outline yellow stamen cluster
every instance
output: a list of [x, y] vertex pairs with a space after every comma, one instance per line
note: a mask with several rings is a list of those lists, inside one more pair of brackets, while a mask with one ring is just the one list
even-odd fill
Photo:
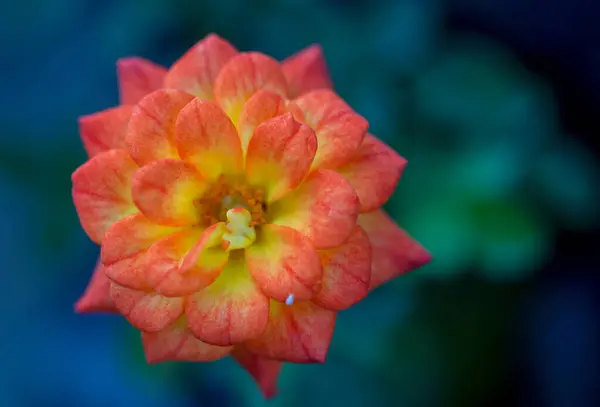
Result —
[[230, 209], [241, 207], [247, 210], [251, 217], [249, 226], [253, 227], [262, 224], [266, 222], [265, 211], [266, 208], [264, 191], [248, 186], [244, 180], [239, 180], [227, 178], [221, 176], [209, 189], [202, 197], [196, 199], [195, 203], [202, 216], [202, 226], [209, 226], [218, 222], [225, 222], [228, 220], [227, 213]]

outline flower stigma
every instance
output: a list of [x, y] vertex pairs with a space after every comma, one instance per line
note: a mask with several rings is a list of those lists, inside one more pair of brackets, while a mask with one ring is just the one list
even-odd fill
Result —
[[227, 232], [223, 234], [222, 241], [224, 249], [228, 251], [245, 248], [251, 245], [256, 239], [256, 234], [254, 226], [252, 226], [252, 217], [249, 211], [243, 207], [239, 206], [228, 210], [226, 215], [228, 221], [226, 225]]

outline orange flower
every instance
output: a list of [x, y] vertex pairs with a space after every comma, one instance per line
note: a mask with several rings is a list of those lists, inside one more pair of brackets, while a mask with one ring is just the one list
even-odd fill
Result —
[[196, 45], [168, 70], [134, 57], [118, 62], [122, 106], [81, 118], [80, 132], [90, 159], [73, 173], [73, 199], [83, 227], [92, 240], [101, 245], [101, 258], [88, 289], [76, 305], [77, 312], [118, 311], [141, 331], [144, 350], [149, 363], [167, 360], [211, 361], [230, 354], [253, 375], [266, 397], [273, 396], [282, 361], [303, 363], [324, 362], [333, 332], [337, 312], [357, 303], [379, 284], [428, 262], [430, 255], [379, 209], [391, 195], [407, 162], [381, 141], [366, 132], [369, 124], [332, 91], [321, 48], [313, 46], [281, 63], [259, 53], [238, 53], [229, 43], [212, 34]]

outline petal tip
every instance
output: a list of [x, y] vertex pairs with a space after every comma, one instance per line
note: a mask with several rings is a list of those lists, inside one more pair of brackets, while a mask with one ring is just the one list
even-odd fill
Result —
[[90, 313], [95, 311], [95, 308], [89, 299], [89, 298], [85, 296], [85, 295], [78, 299], [74, 305], [74, 309], [75, 313], [81, 314], [85, 314]]
[[149, 365], [153, 365], [166, 361], [166, 359], [158, 356], [158, 355], [149, 354], [148, 352], [144, 352], [146, 363]]
[[165, 76], [167, 72], [166, 68], [140, 57], [125, 57], [117, 60], [116, 65], [120, 91], [120, 99], [122, 104], [127, 105], [137, 104], [144, 96], [153, 91], [162, 87]]
[[419, 245], [418, 249], [416, 249], [414, 254], [413, 257], [413, 266], [414, 266], [413, 270], [424, 266], [430, 263], [433, 259], [433, 257], [431, 253], [421, 245]]
[[315, 43], [284, 60], [282, 64], [283, 71], [290, 86], [290, 91], [294, 97], [312, 90], [319, 89], [331, 89], [333, 86], [325, 59], [323, 49], [321, 45]]

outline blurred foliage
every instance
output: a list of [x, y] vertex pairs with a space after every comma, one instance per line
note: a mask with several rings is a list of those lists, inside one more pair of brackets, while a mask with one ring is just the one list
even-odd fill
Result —
[[[13, 309], [1, 338], [5, 368], [0, 385], [0, 406], [160, 406], [214, 405], [261, 406], [265, 404], [250, 378], [229, 359], [208, 365], [168, 363], [148, 367], [142, 354], [138, 333], [117, 317], [72, 315], [72, 305], [85, 287], [99, 251], [82, 232], [70, 199], [70, 173], [86, 158], [77, 135], [76, 117], [117, 104], [115, 59], [136, 54], [168, 65], [208, 32], [217, 32], [243, 50], [260, 50], [281, 59], [314, 42], [322, 43], [337, 91], [371, 123], [371, 130], [410, 160], [398, 190], [386, 207], [401, 224], [433, 253], [433, 264], [377, 290], [353, 309], [341, 313], [327, 364], [320, 366], [285, 366], [280, 383], [280, 396], [269, 405], [291, 407], [304, 405], [308, 396], [313, 407], [362, 405], [447, 406], [492, 405], [485, 400], [504, 393], [511, 360], [512, 333], [524, 307], [532, 308], [533, 328], [526, 335], [534, 351], [529, 362], [547, 400], [546, 406], [569, 406], [567, 397], [558, 390], [563, 365], [573, 377], [590, 368], [552, 353], [557, 344], [543, 339], [557, 331], [574, 330], [566, 341], [598, 335], [585, 329], [588, 319], [571, 326], [553, 312], [566, 304], [549, 294], [524, 305], [518, 299], [534, 290], [528, 285], [538, 277], [535, 273], [554, 255], [555, 235], [558, 229], [584, 230], [598, 227], [598, 159], [562, 131], [549, 85], [525, 69], [507, 49], [492, 39], [446, 31], [446, 3], [434, 0], [319, 1], [315, 0], [205, 1], [132, 0], [128, 2], [64, 0], [59, 8], [52, 2], [36, 0], [4, 6], [0, 18], [0, 43], [4, 62], [0, 76], [1, 104], [0, 187], [2, 220], [0, 254], [5, 262], [0, 281], [9, 291], [0, 300], [3, 309]], [[589, 391], [588, 381], [570, 382], [570, 388]], [[575, 303], [571, 314], [581, 314], [588, 304]], [[594, 346], [587, 340], [581, 352]]]

